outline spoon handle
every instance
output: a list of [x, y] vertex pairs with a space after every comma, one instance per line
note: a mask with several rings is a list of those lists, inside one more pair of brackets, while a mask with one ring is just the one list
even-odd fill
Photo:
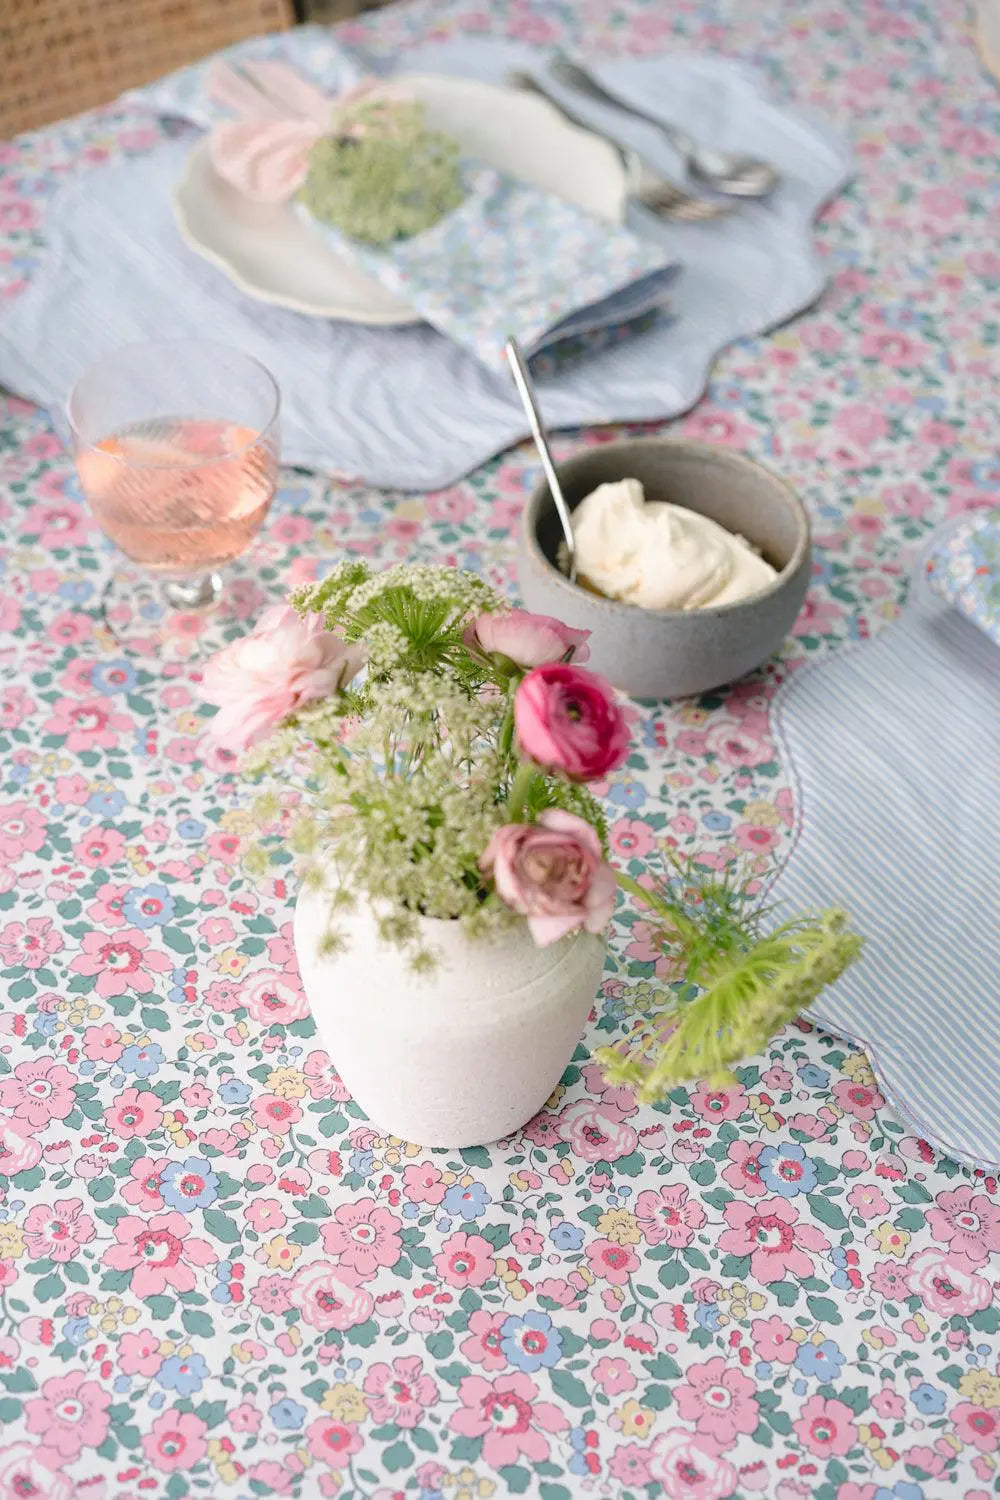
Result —
[[558, 53], [551, 63], [552, 75], [561, 82], [596, 101], [607, 105], [657, 127], [670, 139], [678, 151], [685, 157], [690, 156], [695, 147], [693, 139], [681, 129], [626, 102], [603, 87], [593, 75], [564, 55]]
[[516, 339], [511, 337], [506, 342], [506, 353], [514, 381], [521, 399], [542, 464], [543, 469], [560, 522], [567, 548], [568, 575], [571, 582], [576, 581], [576, 549], [570, 510], [567, 504], [555, 466], [542, 419], [536, 400], [531, 378]]

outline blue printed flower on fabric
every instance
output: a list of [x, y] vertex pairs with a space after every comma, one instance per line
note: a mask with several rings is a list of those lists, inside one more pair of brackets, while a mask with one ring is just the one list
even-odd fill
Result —
[[95, 689], [105, 695], [111, 696], [120, 693], [129, 693], [136, 684], [137, 676], [135, 668], [123, 659], [117, 659], [110, 662], [95, 665], [91, 671], [91, 682]]
[[160, 884], [151, 884], [145, 887], [129, 890], [125, 896], [122, 905], [123, 914], [132, 925], [141, 929], [146, 929], [166, 923], [172, 918], [174, 911], [174, 900], [167, 888]]
[[90, 1333], [90, 1326], [89, 1319], [85, 1316], [79, 1316], [68, 1319], [64, 1324], [62, 1331], [64, 1338], [75, 1347], [79, 1347], [87, 1341]]
[[299, 1430], [303, 1426], [306, 1415], [306, 1407], [284, 1396], [270, 1407], [269, 1414], [275, 1427], [285, 1430]]
[[483, 1214], [492, 1200], [484, 1186], [479, 1183], [472, 1183], [465, 1187], [456, 1182], [445, 1194], [441, 1208], [450, 1216], [464, 1220], [476, 1219]]
[[180, 837], [189, 840], [199, 840], [204, 837], [206, 830], [204, 823], [194, 818], [188, 817], [180, 820], [177, 826], [177, 832]]
[[147, 1079], [154, 1075], [164, 1060], [163, 1050], [157, 1043], [148, 1043], [141, 1046], [133, 1044], [125, 1048], [120, 1058], [119, 1065], [123, 1071], [141, 1079]]
[[779, 1147], [765, 1146], [759, 1155], [760, 1180], [767, 1190], [787, 1199], [812, 1190], [817, 1185], [817, 1174], [812, 1161], [806, 1156], [804, 1148], [795, 1142]]
[[645, 789], [638, 781], [625, 780], [614, 783], [609, 793], [609, 799], [613, 804], [632, 810], [638, 810], [644, 805], [647, 799], [647, 793]]
[[892, 1489], [880, 1486], [874, 1493], [873, 1500], [924, 1500], [924, 1490], [920, 1485], [904, 1480], [896, 1483]]
[[912, 1389], [909, 1394], [914, 1405], [922, 1415], [939, 1415], [944, 1411], [947, 1403], [946, 1392], [924, 1381]]
[[251, 1085], [232, 1076], [222, 1081], [218, 1087], [218, 1094], [221, 1101], [228, 1105], [238, 1106], [246, 1103], [253, 1091]]
[[536, 1373], [540, 1368], [552, 1368], [562, 1356], [562, 1339], [547, 1313], [529, 1312], [523, 1315], [510, 1314], [500, 1328], [502, 1351], [512, 1365], [526, 1373]]
[[720, 1311], [715, 1305], [707, 1304], [699, 1304], [696, 1309], [695, 1320], [699, 1326], [711, 1332], [717, 1332], [720, 1328]]
[[124, 794], [120, 790], [114, 789], [106, 789], [94, 793], [88, 800], [86, 804], [87, 809], [96, 816], [103, 818], [114, 818], [121, 812], [125, 804]]
[[560, 1221], [550, 1227], [549, 1238], [557, 1249], [567, 1251], [577, 1251], [583, 1243], [584, 1233], [583, 1229], [566, 1221]]
[[193, 1353], [183, 1358], [177, 1355], [171, 1356], [164, 1361], [156, 1375], [157, 1382], [166, 1389], [174, 1391], [181, 1396], [188, 1396], [200, 1391], [208, 1373], [208, 1367], [205, 1359], [201, 1354]]
[[183, 1163], [171, 1162], [162, 1170], [160, 1191], [164, 1201], [169, 1207], [186, 1212], [210, 1206], [218, 1196], [219, 1179], [207, 1160], [191, 1156]]
[[806, 1342], [800, 1345], [795, 1360], [795, 1366], [802, 1374], [822, 1380], [831, 1380], [838, 1377], [846, 1361], [846, 1357], [838, 1348], [833, 1339], [826, 1339], [818, 1344]]
[[807, 1087], [819, 1089], [828, 1087], [830, 1075], [828, 1071], [814, 1064], [805, 1064], [798, 1069], [800, 1081]]

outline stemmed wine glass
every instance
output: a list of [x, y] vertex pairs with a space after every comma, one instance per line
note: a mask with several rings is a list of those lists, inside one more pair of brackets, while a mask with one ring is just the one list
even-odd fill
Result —
[[216, 648], [243, 627], [243, 614], [223, 585], [219, 570], [243, 555], [258, 534], [273, 500], [278, 471], [280, 395], [272, 375], [252, 356], [206, 339], [161, 340], [127, 347], [100, 360], [80, 377], [69, 396], [68, 412], [80, 484], [99, 527], [124, 555], [104, 591], [104, 614], [111, 632], [125, 650], [180, 660]]

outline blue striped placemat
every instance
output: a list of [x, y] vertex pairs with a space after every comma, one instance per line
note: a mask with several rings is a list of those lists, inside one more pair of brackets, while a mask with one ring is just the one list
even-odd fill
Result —
[[1000, 648], [926, 583], [926, 561], [958, 525], [958, 521], [938, 530], [920, 556], [902, 615], [874, 639], [795, 674], [777, 697], [774, 716], [781, 754], [794, 775], [798, 830], [793, 853], [768, 894], [790, 911], [842, 902], [868, 943], [861, 961], [822, 997], [808, 1018], [866, 1048], [883, 1093], [916, 1131], [945, 1154], [976, 1166], [1000, 1168]]

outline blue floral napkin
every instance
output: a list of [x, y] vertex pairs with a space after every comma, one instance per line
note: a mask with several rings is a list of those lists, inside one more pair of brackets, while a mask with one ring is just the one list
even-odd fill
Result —
[[353, 240], [300, 210], [337, 250], [350, 257], [441, 332], [492, 368], [500, 363], [507, 338], [514, 334], [528, 355], [596, 330], [631, 324], [662, 304], [680, 265], [662, 245], [640, 239], [627, 229], [601, 222], [570, 203], [491, 168], [465, 163], [462, 168], [466, 195], [462, 203], [429, 230], [378, 249]]
[[927, 573], [931, 587], [986, 632], [996, 644], [1000, 644], [1000, 508], [977, 514], [950, 534], [944, 542], [927, 560]]

